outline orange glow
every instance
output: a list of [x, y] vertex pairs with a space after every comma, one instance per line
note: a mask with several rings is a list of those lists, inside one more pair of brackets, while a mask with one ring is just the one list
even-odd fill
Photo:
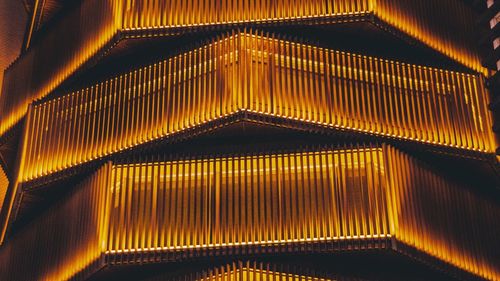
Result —
[[[0, 279], [9, 280], [3, 276], [19, 276], [12, 272], [35, 272], [24, 280], [58, 280], [65, 279], [89, 266], [93, 269], [104, 265], [104, 256], [110, 264], [146, 262], [157, 259], [166, 253], [173, 259], [175, 253], [181, 254], [182, 259], [211, 251], [218, 255], [226, 252], [219, 249], [250, 249], [257, 255], [272, 245], [275, 252], [322, 251], [349, 250], [349, 244], [358, 249], [388, 247], [382, 242], [391, 239], [392, 249], [420, 259], [430, 256], [437, 258], [449, 265], [489, 280], [500, 280], [500, 273], [495, 261], [498, 230], [494, 229], [500, 212], [499, 207], [474, 193], [468, 188], [439, 175], [422, 163], [386, 145], [372, 147], [358, 146], [313, 152], [254, 155], [153, 162], [143, 159], [134, 164], [106, 165], [99, 172], [77, 188], [67, 201], [43, 214], [25, 231], [16, 236], [7, 246], [36, 251], [31, 255], [5, 249], [0, 250], [0, 261], [7, 266], [0, 268]], [[42, 259], [38, 257], [47, 253], [57, 253], [55, 257]], [[74, 227], [50, 228], [55, 222]], [[416, 250], [406, 251], [404, 245]], [[303, 246], [292, 247], [295, 243]]]
[[[395, 230], [393, 236], [396, 240], [463, 270], [489, 280], [500, 280], [500, 269], [495, 261], [498, 251], [498, 229], [494, 229], [500, 214], [500, 208], [492, 202], [480, 197], [473, 192], [474, 188], [455, 183], [449, 180], [410, 157], [391, 147], [386, 147], [384, 158], [386, 164], [388, 180], [392, 181], [388, 190], [388, 198], [392, 202], [389, 209], [391, 220]], [[415, 253], [408, 253], [411, 257]]]
[[[127, 278], [146, 268], [152, 280], [240, 280], [353, 281], [357, 278], [336, 276], [326, 263], [301, 265], [300, 257], [331, 258], [330, 263], [349, 255], [346, 264], [358, 259], [358, 254], [381, 257], [384, 262], [402, 259], [396, 275], [412, 274], [415, 270], [426, 269], [416, 279], [429, 275], [499, 281], [500, 205], [497, 198], [488, 198], [487, 187], [467, 186], [483, 180], [493, 186], [499, 176], [500, 138], [493, 131], [494, 103], [485, 84], [492, 72], [482, 66], [476, 39], [476, 6], [455, 0], [22, 0], [27, 9], [33, 9], [20, 56], [6, 69], [0, 85], [0, 136], [2, 164], [0, 168], [0, 280], [74, 280]], [[332, 45], [377, 53], [393, 60], [329, 49]], [[385, 275], [376, 262], [367, 269], [366, 275]], [[423, 57], [437, 67], [406, 63]], [[476, 164], [469, 175], [453, 175], [454, 170], [468, 172], [465, 167]], [[339, 272], [356, 271], [355, 267], [339, 268]]]
[[[48, 33], [38, 42], [33, 44], [6, 72], [6, 77], [0, 101], [0, 135], [2, 135], [25, 115], [28, 104], [49, 94], [67, 78], [113, 45], [117, 37], [124, 31], [132, 37], [166, 35], [177, 33], [179, 29], [190, 30], [211, 27], [250, 23], [262, 25], [305, 21], [316, 24], [329, 24], [357, 20], [371, 20], [370, 15], [374, 15], [387, 24], [474, 70], [487, 76], [487, 70], [481, 66], [475, 47], [474, 38], [470, 38], [470, 33], [455, 32], [439, 23], [445, 20], [451, 24], [457, 24], [457, 17], [466, 29], [474, 26], [473, 12], [462, 3], [451, 0], [434, 1], [410, 0], [405, 1], [393, 0], [331, 0], [323, 1], [307, 0], [303, 1], [267, 0], [261, 1], [239, 0], [216, 2], [208, 0], [185, 1], [181, 0], [158, 1], [119, 0], [115, 1], [87, 0], [57, 25], [49, 29]], [[438, 15], [439, 21], [429, 20], [427, 6], [438, 1], [440, 6], [447, 10], [447, 15]], [[65, 39], [65, 44], [60, 44], [61, 37]]]
[[68, 280], [78, 275], [82, 280], [87, 276], [102, 266], [101, 254], [105, 249], [104, 241], [107, 234], [107, 225], [109, 210], [106, 196], [108, 192], [106, 188], [110, 183], [111, 165], [107, 165], [94, 175], [75, 188], [67, 200], [54, 205], [51, 209], [39, 215], [35, 221], [5, 244], [0, 251], [0, 280]]
[[491, 116], [487, 109], [488, 99], [481, 77], [473, 75], [402, 63], [324, 49], [248, 33], [239, 33], [219, 38], [210, 44], [163, 61], [119, 76], [33, 107], [27, 139], [26, 165], [21, 177], [22, 181], [27, 181], [159, 138], [168, 137], [173, 134], [237, 112], [246, 111], [326, 126], [432, 144], [489, 153], [493, 153], [496, 147], [491, 127]]
[[[67, 19], [60, 22], [46, 32], [39, 42], [35, 43], [5, 71], [4, 82], [0, 98], [0, 135], [2, 135], [25, 115], [29, 104], [36, 100], [43, 98], [78, 70], [102, 49], [108, 43], [120, 28], [121, 20], [118, 11], [121, 11], [121, 1], [86, 0], [76, 9], [67, 15]], [[61, 38], [64, 38], [64, 44], [61, 44]]]
[[226, 265], [210, 268], [198, 270], [194, 273], [174, 274], [166, 274], [160, 275], [158, 279], [154, 278], [153, 280], [192, 281], [220, 281], [224, 280], [229, 281], [251, 281], [255, 280], [270, 281], [343, 281], [361, 281], [361, 280], [350, 278], [346, 278], [342, 276], [315, 277], [314, 271], [309, 270], [306, 275], [301, 273], [301, 267], [297, 265], [288, 265], [284, 266], [265, 262], [248, 262], [238, 261]]
[[[476, 16], [474, 11], [463, 2], [452, 0], [411, 0], [397, 1], [397, 5], [394, 0], [373, 0], [375, 7], [374, 14], [384, 22], [420, 41], [437, 51], [472, 69], [485, 75], [488, 75], [488, 70], [482, 66], [479, 52], [476, 45], [475, 30], [474, 22], [476, 22]], [[450, 24], [454, 28], [449, 28]], [[459, 30], [462, 32], [455, 32]]]
[[[500, 209], [492, 203], [480, 198], [465, 187], [452, 183], [417, 161], [391, 147], [383, 146], [383, 150], [363, 148], [307, 153], [195, 160], [115, 166], [113, 176], [115, 184], [111, 192], [110, 237], [107, 254], [159, 254], [165, 251], [194, 251], [198, 249], [260, 245], [280, 245], [290, 243], [333, 243], [343, 240], [383, 239], [393, 237], [398, 241], [471, 273], [492, 280], [500, 280], [500, 272], [493, 261], [497, 248], [483, 248], [477, 245], [479, 241], [470, 237], [479, 230], [488, 241], [494, 241], [494, 231], [489, 231], [487, 227], [495, 225]], [[476, 223], [478, 217], [484, 221]]]
[[0, 165], [0, 209], [2, 209], [2, 208], [7, 191], [9, 185], [9, 181], [2, 167]]
[[[108, 244], [108, 253], [116, 253], [153, 251], [157, 252], [174, 250], [265, 245], [278, 245], [286, 243], [318, 242], [329, 243], [339, 240], [362, 239], [381, 239], [389, 236], [388, 215], [380, 210], [385, 209], [386, 202], [381, 193], [385, 188], [381, 173], [383, 169], [379, 162], [383, 158], [379, 149], [360, 149], [351, 151], [339, 150], [333, 152], [305, 153], [234, 158], [222, 158], [120, 166], [115, 167], [113, 176], [115, 184], [111, 192], [110, 237]], [[312, 206], [321, 206], [318, 210]]]

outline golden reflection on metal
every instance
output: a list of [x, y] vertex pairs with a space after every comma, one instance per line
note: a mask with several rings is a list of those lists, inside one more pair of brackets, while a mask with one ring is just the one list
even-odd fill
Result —
[[[500, 272], [495, 260], [497, 254], [499, 230], [494, 227], [500, 214], [499, 207], [475, 194], [468, 188], [447, 179], [418, 161], [389, 146], [351, 146], [320, 151], [160, 161], [158, 156], [135, 160], [137, 164], [107, 165], [88, 181], [78, 187], [65, 203], [50, 209], [25, 230], [14, 237], [5, 247], [15, 247], [16, 251], [4, 249], [0, 252], [0, 279], [23, 277], [15, 280], [62, 280], [88, 267], [95, 269], [103, 261], [109, 264], [128, 264], [164, 260], [184, 259], [204, 254], [222, 255], [249, 248], [254, 255], [271, 248], [274, 252], [329, 251], [391, 247], [395, 250], [424, 261], [429, 256], [460, 269], [489, 280], [500, 280]], [[61, 223], [69, 227], [50, 227]], [[29, 255], [16, 249], [27, 249]]]
[[[333, 275], [316, 272], [311, 269], [304, 270], [300, 266], [295, 264], [291, 265], [287, 264], [275, 264], [266, 262], [244, 261], [238, 261], [227, 264], [210, 268], [196, 269], [189, 273], [165, 274], [146, 279], [149, 281], [166, 281], [164, 280], [176, 281], [244, 281], [248, 280], [275, 281], [362, 281], [362, 279]], [[305, 275], [303, 271], [307, 272]]]
[[[260, 280], [265, 281], [269, 280], [282, 281], [324, 281], [345, 280], [349, 279], [340, 279], [320, 278], [304, 275], [290, 273], [278, 272], [267, 269], [261, 269], [258, 265], [254, 267], [240, 267], [236, 264], [235, 264], [213, 269], [202, 273], [203, 277], [191, 280], [207, 281], [237, 280]], [[191, 279], [181, 279], [184, 280], [189, 280]], [[181, 280], [180, 278], [176, 280]]]
[[82, 183], [75, 187], [66, 200], [58, 202], [45, 212], [40, 214], [29, 226], [18, 233], [7, 243], [3, 245], [0, 251], [0, 280], [82, 280], [103, 265], [102, 252], [106, 250], [104, 242], [107, 236], [108, 208], [107, 200], [108, 192], [106, 187], [111, 184], [110, 177], [112, 166], [108, 164]]
[[[190, 276], [182, 276], [186, 279], [181, 279], [184, 280], [215, 281], [230, 280], [260, 280], [265, 281], [270, 280], [281, 281], [329, 281], [340, 280], [338, 279], [320, 278], [309, 276], [290, 273], [278, 272], [264, 268], [259, 267], [263, 265], [254, 265], [254, 267], [245, 266], [240, 263], [216, 268], [200, 273], [204, 277], [189, 279]], [[172, 280], [180, 280], [180, 278]], [[340, 279], [341, 280], [348, 280], [346, 279]]]
[[[311, 0], [264, 0], [260, 1], [246, 0], [230, 0], [222, 1], [200, 0], [191, 1], [179, 0], [160, 1], [126, 0], [107, 1], [97, 0], [86, 0], [53, 26], [16, 61], [5, 73], [5, 81], [0, 101], [0, 135], [2, 135], [25, 115], [28, 104], [33, 101], [44, 97], [98, 54], [115, 44], [113, 40], [122, 32], [133, 37], [176, 34], [183, 29], [189, 30], [237, 24], [268, 24], [303, 21], [310, 23], [330, 24], [340, 21], [372, 20], [372, 14], [383, 23], [387, 24], [472, 69], [487, 75], [487, 71], [481, 65], [472, 36], [473, 32], [456, 32], [443, 23], [460, 24], [463, 30], [469, 31], [475, 25], [474, 12], [463, 3], [455, 0], [409, 0], [405, 1], [393, 0], [327, 0], [323, 1]], [[429, 11], [448, 11], [430, 16]], [[65, 44], [60, 44], [63, 37]]]
[[133, 251], [137, 254], [149, 251], [172, 251], [186, 249], [251, 246], [263, 245], [274, 246], [290, 243], [322, 242], [327, 243], [349, 239], [382, 239], [390, 234], [388, 215], [385, 211], [387, 203], [383, 195], [386, 183], [383, 179], [382, 153], [380, 149], [363, 149], [357, 150], [340, 150], [316, 153], [303, 153], [192, 160], [120, 166], [115, 166], [113, 177], [115, 184], [111, 192], [111, 209], [109, 227], [108, 253], [125, 253]]
[[2, 208], [9, 184], [9, 180], [2, 167], [0, 165], [0, 209], [2, 209]]
[[26, 165], [20, 180], [27, 181], [143, 143], [179, 132], [237, 112], [245, 111], [355, 131], [450, 147], [489, 153], [493, 153], [496, 147], [491, 127], [491, 115], [487, 108], [488, 100], [481, 76], [448, 71], [330, 50], [272, 38], [269, 34], [235, 33], [216, 39], [210, 44], [157, 63], [133, 71], [33, 107], [27, 139]]
[[25, 114], [29, 104], [35, 100], [42, 98], [52, 91], [86, 63], [109, 43], [121, 26], [121, 3], [126, 0], [113, 1], [93, 0], [86, 0], [66, 14], [64, 19], [57, 22], [43, 34], [38, 43], [32, 43], [31, 47], [23, 54], [5, 71], [3, 87], [0, 98], [0, 135], [4, 134], [7, 130], [17, 123]]

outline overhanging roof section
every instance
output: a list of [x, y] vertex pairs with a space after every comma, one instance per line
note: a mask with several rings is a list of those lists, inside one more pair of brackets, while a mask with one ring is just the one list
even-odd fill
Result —
[[[375, 20], [377, 25], [415, 39], [474, 70], [486, 74], [487, 72], [480, 64], [471, 32], [455, 32], [446, 26], [460, 24], [464, 26], [463, 30], [469, 30], [474, 24], [474, 12], [459, 0], [429, 1], [436, 9], [428, 10], [429, 3], [422, 4], [420, 0], [405, 1], [393, 0], [335, 0], [316, 1], [312, 0], [298, 1], [255, 1], [237, 0], [217, 2], [205, 0], [190, 1], [178, 0], [163, 1], [121, 0], [116, 1], [84, 0], [51, 28], [36, 42], [7, 70], [0, 100], [0, 134], [4, 133], [25, 115], [28, 104], [47, 95], [86, 64], [99, 57], [122, 36], [136, 37], [163, 36], [196, 30], [210, 30], [214, 28], [222, 28], [251, 25], [256, 26], [299, 23], [328, 25], [337, 22], [346, 22], [356, 20]], [[448, 12], [437, 14], [433, 17], [429, 17], [429, 13], [443, 10]]]
[[[267, 253], [272, 248], [274, 254], [285, 253], [355, 251], [366, 249], [395, 250], [425, 263], [430, 260], [438, 268], [462, 280], [475, 276], [490, 280], [500, 280], [500, 269], [495, 261], [499, 244], [496, 224], [500, 211], [497, 206], [474, 193], [471, 189], [440, 175], [422, 163], [388, 145], [350, 145], [310, 151], [166, 160], [160, 154], [119, 164], [109, 163], [73, 190], [68, 198], [50, 209], [9, 240], [0, 251], [0, 278], [18, 280], [67, 279], [91, 274], [106, 264], [115, 266], [158, 262], [183, 261], [205, 255], [220, 256], [235, 253], [256, 256]], [[16, 249], [29, 249], [29, 255]]]
[[325, 49], [278, 39], [260, 34], [243, 32], [225, 35], [204, 46], [46, 102], [32, 106], [27, 121], [26, 135], [27, 147], [21, 181], [28, 181], [151, 141], [169, 137], [178, 133], [243, 111], [338, 129], [436, 146], [445, 148], [461, 149], [483, 153], [493, 153], [496, 146], [491, 130], [491, 116], [487, 109], [488, 99], [480, 76], [413, 65]]

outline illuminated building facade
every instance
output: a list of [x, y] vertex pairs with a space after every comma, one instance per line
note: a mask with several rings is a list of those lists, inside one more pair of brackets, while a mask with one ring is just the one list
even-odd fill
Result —
[[[166, 0], [24, 0], [30, 15], [20, 56], [5, 70], [0, 99], [0, 280], [466, 280], [500, 280], [500, 166], [496, 155], [499, 146], [496, 131], [497, 66], [484, 60], [482, 43], [476, 40], [478, 24], [499, 7], [498, 2], [488, 1], [482, 10], [476, 2], [461, 0]], [[498, 45], [498, 16], [485, 39]]]

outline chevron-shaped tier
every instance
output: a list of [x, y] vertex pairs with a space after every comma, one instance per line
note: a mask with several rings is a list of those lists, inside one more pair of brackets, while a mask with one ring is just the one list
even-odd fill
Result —
[[487, 98], [481, 76], [448, 71], [325, 49], [251, 33], [235, 33], [216, 39], [210, 44], [102, 82], [92, 86], [34, 106], [30, 110], [27, 125], [27, 147], [21, 179], [27, 181], [156, 139], [168, 137], [179, 132], [238, 112], [245, 111], [315, 124], [333, 128], [474, 151], [493, 153], [496, 147], [491, 127], [491, 116], [487, 109]]
[[[491, 59], [479, 59], [496, 30], [494, 17], [500, 6], [489, 0], [79, 0], [20, 0], [30, 15], [19, 57], [5, 70], [0, 97], [0, 280], [135, 280], [152, 281], [175, 280], [275, 280], [500, 281], [500, 191], [499, 138], [494, 112], [497, 106]], [[492, 32], [477, 37], [475, 27], [489, 21]], [[489, 10], [479, 17], [482, 1]]]
[[147, 279], [147, 281], [162, 281], [166, 280], [179, 281], [214, 281], [231, 280], [240, 281], [247, 280], [278, 281], [362, 281], [367, 280], [356, 277], [346, 276], [343, 274], [335, 274], [319, 272], [296, 264], [279, 264], [267, 262], [249, 261], [242, 261], [238, 260], [230, 263], [214, 267], [207, 267], [187, 273], [167, 274], [157, 276]]
[[[446, 26], [453, 25], [467, 31], [475, 24], [474, 12], [463, 3], [455, 0], [405, 0], [293, 0], [226, 0], [222, 1], [202, 0], [188, 1], [182, 0], [154, 1], [132, 0], [103, 1], [99, 0], [85, 0], [47, 29], [32, 45], [6, 72], [3, 93], [0, 99], [0, 136], [23, 118], [30, 103], [47, 95], [87, 64], [91, 63], [103, 55], [119, 41], [124, 38], [153, 37], [188, 33], [199, 30], [227, 29], [236, 26], [262, 26], [292, 24], [314, 24], [328, 25], [338, 22], [364, 21], [369, 22], [416, 40], [468, 67], [485, 75], [488, 71], [481, 66], [475, 42], [471, 32], [455, 32]], [[439, 13], [445, 9], [447, 13]], [[28, 40], [32, 37], [30, 32]]]
[[319, 253], [376, 249], [390, 249], [423, 261], [432, 261], [435, 266], [453, 275], [460, 271], [491, 280], [500, 280], [500, 273], [494, 261], [500, 233], [494, 226], [500, 213], [498, 206], [475, 194], [466, 187], [442, 176], [415, 159], [387, 145], [361, 145], [292, 153], [262, 154], [159, 161], [157, 156], [128, 164], [107, 164], [94, 175], [73, 190], [66, 200], [53, 206], [13, 238], [0, 255], [2, 280], [64, 280], [74, 277], [84, 278], [104, 265], [140, 264], [194, 259], [206, 256], [257, 255], [269, 253]]

